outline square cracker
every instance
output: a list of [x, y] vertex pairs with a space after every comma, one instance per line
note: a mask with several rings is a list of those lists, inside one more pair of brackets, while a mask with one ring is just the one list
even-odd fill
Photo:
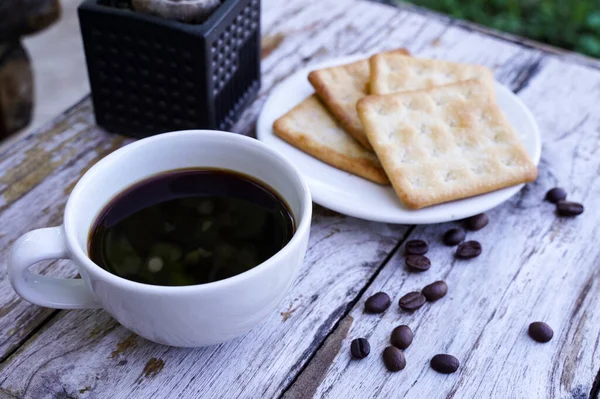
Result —
[[369, 59], [370, 65], [370, 94], [387, 94], [404, 91], [425, 89], [471, 79], [481, 79], [493, 87], [494, 77], [492, 71], [484, 66], [452, 62], [443, 60], [425, 59], [419, 59], [392, 52], [376, 54]]
[[[363, 127], [356, 111], [356, 102], [369, 94], [369, 80], [370, 76], [369, 61], [370, 60], [366, 59], [352, 63], [313, 71], [309, 74], [308, 78], [310, 82], [323, 102], [345, 130], [363, 145], [366, 149], [372, 149], [365, 134]], [[409, 55], [408, 51], [404, 49], [400, 49], [389, 52]]]
[[415, 209], [485, 193], [506, 187], [535, 180], [538, 171], [508, 121], [495, 101], [493, 90], [480, 80], [469, 80], [453, 84], [417, 91], [397, 93], [383, 96], [369, 96], [358, 102], [357, 108], [367, 134], [398, 196], [407, 207]]
[[363, 148], [359, 143], [346, 133], [320, 101], [316, 95], [311, 95], [286, 114], [275, 121], [273, 127], [276, 134], [287, 142], [322, 161], [335, 167], [381, 184], [389, 184], [389, 181], [379, 161], [374, 153]]

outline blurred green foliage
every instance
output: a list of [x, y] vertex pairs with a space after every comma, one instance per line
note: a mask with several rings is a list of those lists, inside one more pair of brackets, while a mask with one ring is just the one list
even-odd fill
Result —
[[407, 0], [411, 3], [445, 13], [457, 18], [465, 19], [503, 31], [579, 52], [596, 57], [600, 57], [600, 0]]

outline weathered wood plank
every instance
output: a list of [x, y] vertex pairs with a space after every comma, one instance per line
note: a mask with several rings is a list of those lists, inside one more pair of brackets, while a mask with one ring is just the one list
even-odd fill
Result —
[[[385, 257], [402, 235], [404, 228], [360, 221], [319, 209], [315, 214], [307, 258], [291, 291], [280, 306], [279, 310], [263, 325], [242, 338], [224, 345], [194, 350], [170, 348], [152, 343], [133, 336], [101, 311], [60, 312], [41, 332], [12, 356], [0, 372], [0, 387], [20, 397], [52, 398], [63, 390], [70, 395], [77, 396], [79, 390], [90, 387], [88, 395], [94, 397], [120, 396], [125, 397], [165, 397], [169, 395], [186, 397], [208, 392], [218, 393], [224, 397], [253, 397], [272, 396], [301, 363], [294, 364], [314, 351], [345, 312], [348, 304], [357, 297], [368, 279], [374, 274]], [[165, 365], [162, 372], [147, 374], [143, 370], [153, 358]], [[269, 365], [270, 372], [258, 381], [254, 378], [263, 365]]]
[[[600, 92], [600, 74], [597, 70], [563, 62], [553, 56], [544, 59], [535, 76], [526, 84], [521, 84], [520, 95], [535, 115], [543, 133], [544, 147], [539, 178], [509, 202], [490, 212], [491, 224], [483, 230], [467, 235], [483, 243], [484, 253], [473, 261], [456, 261], [452, 254], [453, 250], [441, 244], [441, 236], [452, 224], [416, 228], [409, 238], [424, 238], [431, 243], [430, 257], [434, 266], [423, 274], [409, 274], [404, 267], [403, 248], [399, 249], [350, 313], [353, 323], [339, 352], [319, 378], [318, 386], [309, 387], [317, 397], [361, 398], [366, 396], [420, 398], [450, 397], [459, 398], [588, 398], [600, 364], [598, 346], [600, 327], [600, 292], [599, 273], [600, 249], [597, 245], [599, 211], [594, 208], [594, 199], [600, 195], [600, 157], [600, 116], [593, 112]], [[387, 373], [381, 359], [381, 351], [388, 345], [390, 331], [398, 324], [409, 324], [415, 333], [413, 344], [406, 350], [407, 368], [397, 374]], [[411, 314], [399, 310], [396, 302], [402, 294], [418, 289], [438, 279], [446, 280], [450, 288], [448, 296]], [[542, 200], [546, 190], [558, 184], [565, 185], [573, 200], [581, 201], [588, 206], [584, 215], [574, 219], [557, 219], [552, 205]], [[363, 314], [364, 298], [380, 290], [390, 293], [395, 305], [382, 316]], [[461, 360], [461, 369], [451, 376], [439, 374], [429, 368], [429, 361], [436, 353], [451, 353]], [[537, 344], [526, 335], [529, 322], [543, 319], [555, 329], [554, 339], [548, 344]], [[371, 343], [372, 353], [366, 360], [352, 361], [349, 355], [350, 341], [357, 337], [367, 337]], [[298, 382], [315, 367], [322, 370], [324, 365], [311, 362], [300, 376]], [[303, 392], [292, 386], [289, 397], [301, 397]]]
[[[89, 101], [84, 101], [48, 129], [0, 149], [2, 155], [0, 185], [0, 210], [3, 222], [0, 245], [2, 253], [6, 254], [14, 240], [22, 233], [34, 228], [60, 223], [66, 197], [81, 174], [102, 156], [125, 143], [124, 139], [104, 133], [93, 126]], [[314, 228], [312, 233], [314, 237], [342, 232], [339, 245], [328, 252], [319, 246], [307, 256], [330, 257], [329, 262], [336, 264], [358, 259], [368, 260], [368, 267], [359, 263], [352, 264], [359, 271], [340, 281], [341, 297], [333, 289], [334, 300], [326, 300], [327, 306], [314, 312], [315, 321], [308, 319], [304, 321], [322, 325], [323, 329], [315, 342], [304, 338], [303, 347], [299, 346], [297, 358], [301, 360], [303, 351], [312, 352], [340, 316], [338, 311], [352, 301], [370, 278], [386, 255], [394, 246], [405, 228], [384, 226], [349, 220], [337, 214], [335, 221], [340, 224], [322, 232]], [[0, 297], [4, 306], [4, 317], [0, 318], [1, 349], [4, 357], [12, 353], [51, 312], [28, 304], [18, 299], [5, 278], [5, 270], [0, 272]], [[63, 276], [73, 275], [76, 271], [66, 262], [37, 267], [44, 273]], [[246, 112], [236, 128], [239, 132], [249, 131], [254, 122], [259, 108], [255, 107]], [[310, 35], [323, 29], [323, 25], [312, 23], [304, 30], [287, 41], [301, 43]], [[327, 282], [345, 268], [338, 266], [330, 270], [324, 269], [323, 274], [310, 276], [309, 284], [321, 281]], [[280, 62], [279, 66], [285, 70], [293, 70], [295, 60], [290, 60], [292, 64]], [[328, 217], [326, 211], [316, 210], [315, 226], [319, 226], [317, 218]], [[265, 78], [263, 94], [275, 83]], [[333, 36], [344, 24], [328, 28]], [[271, 56], [275, 56], [282, 46], [274, 45]], [[314, 289], [304, 289], [303, 292], [320, 292]], [[345, 249], [349, 254], [336, 254]], [[320, 6], [319, 2], [314, 1], [312, 6]], [[300, 4], [290, 3], [290, 7], [296, 7]], [[291, 304], [285, 304], [285, 313]], [[346, 40], [350, 42], [354, 38], [349, 36]], [[298, 16], [306, 18], [308, 14]]]
[[[275, 315], [263, 326], [242, 339], [218, 347], [195, 350], [168, 349], [136, 338], [126, 357], [111, 358], [114, 348], [126, 346], [133, 341], [128, 332], [111, 321], [101, 312], [63, 312], [11, 358], [0, 374], [0, 385], [18, 396], [29, 395], [51, 397], [62, 392], [76, 397], [81, 389], [81, 397], [130, 396], [159, 397], [167, 392], [174, 396], [186, 397], [200, 394], [229, 397], [269, 397], [281, 393], [320, 345], [363, 288], [376, 273], [380, 262], [397, 241], [402, 230], [327, 214], [320, 210], [314, 222], [311, 249], [301, 275], [280, 310], [281, 315]], [[285, 25], [273, 18], [273, 29], [266, 29], [266, 37], [277, 38], [263, 64], [265, 73], [261, 97], [244, 115], [244, 120], [253, 119], [271, 87], [301, 65], [340, 54], [406, 46], [423, 56], [436, 56], [486, 64], [496, 69], [497, 76], [515, 88], [522, 87], [540, 61], [540, 53], [458, 28], [449, 28], [443, 23], [383, 6], [360, 2], [346, 12], [335, 2], [292, 3], [280, 12], [287, 18]], [[344, 334], [336, 333], [331, 345], [325, 345], [331, 358], [335, 357], [337, 344]], [[144, 368], [163, 364], [162, 371], [147, 374], [153, 378], [145, 378]], [[247, 124], [239, 123], [236, 129], [251, 131]]]
[[[85, 100], [46, 128], [0, 148], [0, 214], [4, 223], [0, 228], [0, 253], [6, 254], [13, 242], [23, 233], [32, 229], [60, 223], [68, 194], [80, 176], [94, 163], [109, 152], [128, 142], [118, 136], [110, 135], [94, 127], [90, 101]], [[263, 4], [267, 22], [285, 29], [281, 31], [267, 25], [264, 30], [266, 46], [270, 49], [264, 63], [263, 87], [258, 99], [244, 114], [233, 130], [245, 134], [253, 133], [255, 119], [270, 89], [294, 70], [309, 61], [299, 53], [312, 54], [314, 41], [329, 43], [332, 37], [338, 37], [335, 48], [322, 50], [319, 57], [324, 58], [329, 51], [333, 54], [344, 54], [347, 47], [356, 43], [357, 39], [368, 40], [372, 34], [377, 42], [385, 38], [382, 32], [388, 19], [381, 20], [379, 16], [382, 10], [393, 10], [390, 19], [403, 19], [408, 15], [387, 6], [362, 3], [346, 18], [333, 18], [342, 21], [331, 26], [331, 18], [318, 17], [327, 14], [324, 10], [337, 10], [335, 15], [342, 15], [345, 9], [335, 1], [328, 5], [323, 2], [315, 1], [311, 3], [298, 1], [286, 3], [285, 8], [275, 1], [271, 6]], [[0, 283], [0, 302], [6, 314], [0, 321], [0, 359], [11, 353], [52, 312], [23, 303], [14, 293], [7, 280], [3, 279]], [[67, 262], [61, 262], [59, 267], [46, 263], [37, 266], [42, 272], [58, 276], [72, 276], [76, 272]], [[442, 24], [432, 24], [428, 33], [414, 40], [414, 44], [427, 43], [444, 28]], [[374, 46], [366, 42], [362, 48], [353, 48], [352, 51], [366, 51]], [[5, 276], [5, 271], [0, 269], [0, 280]], [[275, 14], [280, 15], [280, 19], [268, 17]], [[286, 19], [286, 25], [281, 25], [281, 19]]]
[[[94, 163], [102, 157], [126, 142], [123, 138], [106, 134], [94, 128], [90, 102], [85, 100], [63, 117], [59, 118], [49, 129], [29, 136], [6, 147], [0, 147], [0, 249], [3, 259], [7, 259], [9, 250], [13, 242], [26, 231], [37, 228], [60, 224], [67, 197], [79, 177]], [[6, 269], [4, 266], [0, 271], [0, 359], [2, 359], [16, 347], [42, 322], [54, 311], [33, 306], [21, 300], [12, 289], [6, 277]], [[45, 262], [36, 266], [37, 270], [45, 274], [72, 276], [76, 274], [75, 268], [66, 261]]]
[[[129, 141], [118, 136], [108, 134], [95, 127], [90, 100], [85, 100], [39, 131], [0, 146], [0, 235], [0, 252], [5, 260], [12, 244], [20, 235], [32, 229], [60, 224], [67, 197], [79, 177], [92, 165], [104, 156]], [[0, 271], [0, 317], [0, 360], [10, 354], [42, 322], [47, 318], [51, 311], [32, 306], [17, 297], [6, 278], [6, 271], [3, 267]], [[73, 276], [76, 270], [66, 262], [52, 263], [45, 262], [37, 266], [38, 271], [56, 276]], [[252, 131], [259, 107], [255, 106], [246, 111], [233, 131], [247, 134]], [[288, 8], [262, 5], [268, 13], [270, 9], [280, 13], [291, 12]], [[263, 84], [262, 97], [269, 91], [272, 85], [268, 81]], [[291, 9], [301, 7], [300, 3], [289, 3]], [[316, 25], [309, 29], [317, 29], [321, 26]], [[268, 26], [266, 31], [269, 38]]]
[[[599, 167], [591, 168], [597, 144], [597, 119], [581, 114], [596, 92], [590, 90], [576, 102], [567, 90], [572, 84], [578, 90], [599, 80], [597, 72], [543, 57], [540, 52], [419, 15], [369, 3], [293, 0], [283, 3], [276, 0], [263, 1], [263, 24], [268, 46], [263, 64], [263, 88], [258, 99], [244, 114], [234, 131], [252, 133], [254, 120], [270, 89], [300, 66], [336, 55], [406, 46], [417, 54], [481, 63], [494, 67], [497, 77], [522, 93], [540, 120], [542, 128], [562, 137], [554, 147], [546, 145], [541, 180], [509, 203], [492, 212], [493, 220], [501, 220], [474, 236], [493, 247], [485, 257], [467, 265], [453, 264], [449, 249], [438, 246], [431, 250], [435, 268], [421, 276], [409, 276], [398, 268], [399, 252], [378, 276], [382, 261], [407, 229], [355, 220], [316, 208], [309, 253], [297, 281], [275, 315], [245, 337], [220, 346], [194, 350], [170, 348], [153, 344], [131, 335], [101, 311], [60, 312], [0, 367], [0, 393], [16, 397], [212, 397], [268, 397], [280, 394], [295, 378], [373, 277], [377, 277], [367, 294], [383, 288], [397, 294], [442, 277], [451, 283], [451, 295], [443, 301], [407, 318], [394, 310], [379, 318], [364, 318], [360, 303], [338, 326], [288, 392], [333, 397], [363, 397], [379, 393], [381, 397], [398, 397], [414, 382], [410, 397], [434, 397], [452, 393], [457, 397], [479, 397], [491, 394], [515, 396], [560, 397], [588, 391], [599, 364], [593, 359], [598, 329], [594, 319], [598, 288], [583, 257], [572, 247], [565, 256], [579, 266], [564, 271], [555, 265], [567, 243], [592, 241], [594, 213], [586, 212], [587, 224], [580, 228], [581, 219], [558, 223], [537, 197], [556, 176], [588, 191], [573, 194], [593, 198], [593, 180]], [[124, 143], [106, 142], [111, 137], [92, 127], [88, 102], [83, 103], [49, 129], [0, 149], [0, 171], [11, 171], [0, 178], [0, 252], [4, 253], [17, 236], [30, 229], [60, 222], [66, 196], [81, 173], [101, 156]], [[17, 300], [0, 270], [0, 303], [4, 304], [0, 324], [1, 354], [10, 355], [51, 313]], [[418, 336], [407, 354], [410, 364], [419, 364], [419, 378], [407, 378], [408, 369], [392, 377], [385, 373], [377, 355], [375, 343], [385, 344], [390, 329], [400, 320], [410, 322]], [[548, 346], [537, 347], [525, 340], [526, 353], [515, 346], [530, 316], [550, 321], [558, 335]], [[443, 380], [426, 368], [432, 349], [464, 355], [464, 372]], [[347, 361], [349, 338], [363, 333], [372, 336], [373, 354], [364, 364]], [[555, 288], [563, 280], [571, 289], [557, 296], [566, 303], [554, 309], [541, 294], [544, 283]], [[38, 268], [53, 275], [73, 275], [74, 269], [64, 262]], [[437, 238], [445, 226], [418, 228], [416, 235]], [[557, 79], [562, 79], [561, 101], [553, 102]], [[533, 233], [540, 234], [542, 258], [530, 253], [539, 249]], [[554, 148], [558, 173], [547, 165]], [[565, 333], [560, 324], [573, 322], [579, 328]], [[533, 357], [524, 379], [520, 362]], [[567, 164], [577, 152], [583, 160], [578, 165]], [[589, 141], [572, 139], [583, 128]], [[537, 282], [540, 265], [551, 265]], [[507, 220], [516, 223], [507, 236]], [[546, 364], [557, 365], [551, 372], [541, 368]], [[344, 370], [372, 365], [372, 370]], [[501, 246], [492, 238], [504, 235]], [[560, 74], [565, 69], [573, 83]], [[502, 268], [492, 260], [502, 258]], [[457, 331], [449, 340], [447, 331]], [[524, 241], [525, 232], [534, 238]], [[574, 299], [578, 289], [582, 300]], [[521, 306], [539, 301], [541, 305]]]

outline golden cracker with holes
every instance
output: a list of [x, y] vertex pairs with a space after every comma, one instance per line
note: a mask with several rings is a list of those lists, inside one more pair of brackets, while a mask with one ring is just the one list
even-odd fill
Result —
[[[369, 94], [369, 81], [370, 77], [369, 60], [365, 59], [352, 63], [313, 71], [309, 74], [308, 79], [323, 102], [345, 130], [367, 149], [371, 148], [356, 110], [356, 102]], [[405, 48], [388, 52], [402, 54], [408, 57], [409, 53]]]
[[375, 154], [361, 146], [358, 142], [346, 133], [320, 101], [316, 95], [312, 95], [274, 122], [273, 126], [275, 133], [280, 137], [292, 145], [322, 161], [335, 167], [362, 177], [380, 184], [389, 184], [389, 180]]
[[452, 62], [443, 60], [414, 58], [395, 52], [375, 54], [369, 60], [371, 73], [370, 78], [370, 94], [390, 94], [396, 92], [425, 89], [471, 79], [480, 79], [493, 87], [494, 79], [492, 71], [484, 66]]
[[381, 96], [368, 96], [358, 102], [357, 109], [367, 135], [388, 176], [397, 195], [408, 208], [417, 209], [454, 200], [465, 198], [532, 181], [537, 178], [537, 169], [503, 113], [495, 101], [493, 89], [485, 82], [478, 80], [469, 80], [461, 82], [417, 91], [404, 92]]

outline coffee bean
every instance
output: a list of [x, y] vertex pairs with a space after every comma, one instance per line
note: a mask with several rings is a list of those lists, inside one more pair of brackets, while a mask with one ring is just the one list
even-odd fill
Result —
[[405, 262], [407, 267], [411, 270], [417, 272], [422, 272], [427, 270], [430, 268], [431, 264], [430, 260], [426, 256], [420, 255], [407, 255]]
[[558, 203], [558, 202], [566, 199], [567, 197], [567, 193], [563, 188], [557, 187], [550, 190], [546, 193], [545, 199], [550, 202], [554, 203]]
[[464, 230], [460, 228], [454, 228], [449, 230], [444, 234], [443, 239], [444, 244], [449, 245], [447, 246], [452, 246], [456, 245], [460, 243], [465, 239], [466, 235]]
[[430, 364], [432, 368], [436, 371], [440, 373], [449, 374], [454, 373], [459, 367], [459, 363], [458, 359], [451, 355], [447, 354], [437, 354], [431, 359]]
[[482, 247], [480, 243], [476, 241], [468, 241], [459, 245], [455, 253], [455, 256], [460, 259], [470, 259], [476, 257], [480, 255], [482, 251]]
[[419, 309], [426, 301], [426, 297], [419, 292], [410, 292], [402, 297], [399, 301], [399, 306], [403, 309], [407, 311], [413, 311]]
[[383, 352], [383, 360], [386, 367], [389, 371], [396, 372], [404, 369], [406, 365], [406, 361], [403, 352], [399, 349], [393, 346], [388, 346]]
[[466, 219], [465, 220], [465, 227], [469, 230], [476, 231], [481, 229], [487, 225], [489, 221], [488, 215], [484, 213], [480, 213], [480, 214], [475, 215]]
[[541, 343], [545, 343], [551, 340], [553, 336], [553, 331], [551, 327], [547, 324], [543, 322], [534, 322], [529, 325], [528, 334], [529, 332], [530, 337], [536, 341]]
[[358, 359], [362, 359], [368, 356], [370, 352], [370, 345], [368, 341], [364, 338], [357, 338], [352, 341], [350, 349], [353, 358]]
[[407, 255], [423, 255], [427, 252], [429, 248], [427, 243], [425, 241], [421, 240], [411, 240], [406, 243], [405, 247], [405, 251]]
[[405, 349], [413, 342], [414, 335], [411, 329], [406, 325], [400, 325], [392, 330], [390, 341], [392, 345], [400, 349]]
[[382, 292], [378, 292], [367, 299], [365, 303], [365, 308], [368, 313], [381, 313], [385, 311], [391, 305], [391, 300], [387, 293]]
[[443, 297], [447, 294], [448, 286], [444, 281], [437, 281], [424, 287], [421, 292], [425, 297], [429, 301], [435, 301]]
[[576, 216], [584, 212], [584, 206], [580, 203], [565, 201], [559, 201], [556, 206], [557, 213], [561, 216], [565, 216], [569, 217]]

